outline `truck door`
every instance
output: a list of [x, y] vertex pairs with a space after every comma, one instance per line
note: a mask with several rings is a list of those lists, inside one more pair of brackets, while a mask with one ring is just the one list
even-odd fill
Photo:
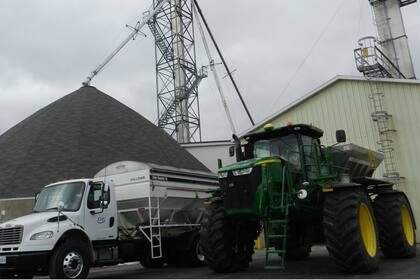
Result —
[[[115, 197], [111, 197], [111, 193], [109, 190], [105, 192], [103, 190], [103, 183], [93, 183], [89, 185], [89, 189], [86, 201], [85, 222], [86, 230], [90, 236], [91, 240], [108, 240], [117, 238], [116, 211], [115, 206], [114, 208], [115, 203], [112, 203], [111, 200], [115, 200]], [[107, 201], [107, 206], [103, 207], [101, 203], [102, 200]]]

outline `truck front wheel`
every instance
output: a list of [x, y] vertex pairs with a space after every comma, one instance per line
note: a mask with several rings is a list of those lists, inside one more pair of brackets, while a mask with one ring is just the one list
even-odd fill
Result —
[[226, 217], [224, 207], [219, 202], [213, 202], [210, 206], [206, 208], [200, 232], [200, 245], [201, 252], [204, 256], [206, 262], [210, 268], [217, 272], [222, 273], [235, 272], [248, 268], [254, 252], [254, 241], [257, 237], [259, 233], [259, 223], [256, 221], [252, 221], [245, 219], [237, 219]]
[[85, 279], [88, 275], [90, 267], [89, 254], [86, 247], [83, 242], [71, 239], [68, 239], [56, 248], [50, 258], [49, 269], [49, 274], [50, 278], [58, 279]]

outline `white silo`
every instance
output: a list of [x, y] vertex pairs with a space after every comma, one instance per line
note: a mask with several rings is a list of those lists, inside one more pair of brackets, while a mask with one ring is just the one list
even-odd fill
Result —
[[408, 79], [415, 79], [415, 74], [409, 48], [408, 41], [401, 12], [401, 7], [409, 5], [418, 1], [414, 0], [369, 0], [373, 10], [375, 22], [377, 27], [378, 37], [378, 43], [382, 51], [404, 75]]

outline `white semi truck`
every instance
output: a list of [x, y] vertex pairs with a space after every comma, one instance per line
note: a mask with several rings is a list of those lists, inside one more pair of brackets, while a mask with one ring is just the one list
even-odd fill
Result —
[[28, 279], [35, 274], [47, 274], [52, 278], [87, 278], [91, 266], [101, 266], [133, 261], [139, 261], [145, 267], [161, 267], [165, 263], [177, 265], [199, 265], [203, 260], [198, 248], [198, 232], [204, 209], [204, 203], [209, 191], [217, 188], [217, 176], [213, 174], [164, 166], [125, 161], [112, 164], [103, 169], [92, 179], [79, 179], [63, 181], [45, 186], [37, 196], [34, 208], [31, 214], [0, 224], [0, 272], [3, 278], [23, 277]]

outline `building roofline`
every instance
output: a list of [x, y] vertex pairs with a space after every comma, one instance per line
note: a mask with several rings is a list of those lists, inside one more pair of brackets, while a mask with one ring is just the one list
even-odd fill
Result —
[[233, 141], [229, 140], [216, 140], [214, 141], [206, 141], [190, 143], [181, 143], [180, 145], [185, 148], [192, 147], [197, 147], [212, 146], [216, 146], [231, 145]]
[[24, 197], [20, 198], [4, 198], [0, 199], [0, 202], [8, 201], [12, 201], [27, 200], [32, 200], [36, 198], [34, 197]]
[[[253, 131], [264, 124], [269, 122], [280, 115], [288, 111], [302, 103], [308, 99], [314, 96], [323, 90], [339, 81], [360, 81], [365, 82], [367, 79], [362, 76], [342, 75], [338, 75], [333, 77], [322, 84], [301, 97], [283, 107], [279, 110], [260, 121], [253, 126], [240, 133], [238, 137], [242, 137], [247, 134]], [[420, 80], [406, 79], [380, 78], [380, 82], [391, 83], [418, 84], [420, 85]]]

